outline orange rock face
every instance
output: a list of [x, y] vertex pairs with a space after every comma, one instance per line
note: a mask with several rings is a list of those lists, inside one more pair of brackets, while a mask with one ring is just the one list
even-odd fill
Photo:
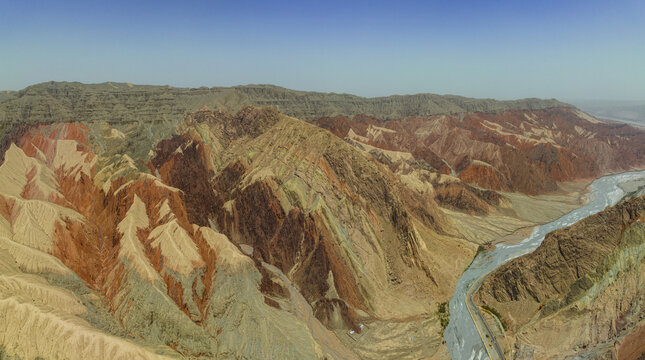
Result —
[[458, 176], [464, 182], [476, 185], [480, 187], [495, 190], [510, 191], [510, 188], [505, 179], [500, 173], [493, 168], [489, 166], [470, 164], [461, 171]]
[[633, 331], [623, 338], [616, 342], [616, 356], [618, 360], [623, 360], [638, 359], [642, 358], [645, 353], [645, 342], [642, 341], [645, 337], [645, 325], [643, 323]]

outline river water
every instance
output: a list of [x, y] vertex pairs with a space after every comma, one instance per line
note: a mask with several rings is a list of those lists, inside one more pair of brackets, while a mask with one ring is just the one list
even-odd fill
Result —
[[458, 281], [454, 295], [450, 302], [450, 322], [443, 335], [453, 360], [480, 360], [488, 359], [484, 346], [478, 334], [473, 321], [466, 307], [466, 295], [472, 286], [478, 285], [480, 280], [504, 263], [522, 255], [533, 252], [542, 242], [546, 234], [560, 228], [568, 226], [578, 221], [603, 210], [608, 206], [613, 205], [624, 196], [624, 192], [618, 185], [624, 182], [641, 178], [645, 176], [645, 171], [639, 171], [606, 176], [595, 180], [590, 186], [586, 204], [552, 222], [535, 227], [531, 236], [516, 244], [510, 245], [503, 244], [497, 245], [493, 251], [480, 253]]

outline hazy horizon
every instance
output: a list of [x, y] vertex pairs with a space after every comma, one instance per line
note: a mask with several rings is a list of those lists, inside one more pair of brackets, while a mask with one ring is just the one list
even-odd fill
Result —
[[0, 61], [0, 89], [15, 91], [37, 83], [49, 81], [79, 81], [84, 83], [119, 82], [168, 85], [179, 87], [230, 86], [245, 84], [270, 84], [303, 91], [347, 93], [367, 97], [424, 93], [446, 94], [503, 100], [534, 97], [538, 98], [645, 101], [645, 27], [645, 3], [629, 0], [609, 3], [598, 1], [547, 1], [531, 4], [504, 1], [462, 2], [455, 4], [416, 1], [390, 2], [344, 2], [306, 3], [241, 1], [234, 3], [216, 3], [128, 2], [91, 3], [68, 1], [54, 4], [45, 2], [1, 2], [0, 7], [0, 42], [5, 46]]
[[[301, 89], [291, 88], [274, 84], [250, 83], [245, 84], [223, 85], [176, 86], [172, 84], [152, 83], [134, 83], [127, 81], [114, 81], [90, 82], [63, 80], [48, 80], [40, 82], [26, 85], [25, 87], [18, 89], [10, 89], [0, 88], [0, 92], [17, 92], [31, 86], [52, 82], [67, 82], [71, 83], [78, 82], [84, 85], [97, 85], [109, 83], [120, 84], [131, 84], [137, 86], [169, 86], [175, 88], [192, 88], [194, 89], [204, 87], [210, 88], [225, 87], [250, 86], [275, 86], [284, 88], [295, 91], [310, 92], [333, 93], [363, 97], [367, 98], [397, 96], [401, 96], [425, 94], [431, 94], [443, 96], [457, 96], [468, 97], [460, 94], [446, 93], [416, 92], [417, 93], [394, 93], [385, 95], [365, 96], [353, 93], [333, 91], [323, 91], [307, 89]], [[645, 105], [645, 100], [627, 99], [580, 98], [550, 98], [542, 97], [538, 99], [553, 99], [573, 105], [577, 103], [586, 103], [599, 102], [599, 105], [617, 105], [621, 104], [628, 105]], [[481, 97], [470, 97], [482, 99], [489, 98], [495, 100], [518, 100], [525, 99], [528, 97], [520, 98], [503, 98]]]

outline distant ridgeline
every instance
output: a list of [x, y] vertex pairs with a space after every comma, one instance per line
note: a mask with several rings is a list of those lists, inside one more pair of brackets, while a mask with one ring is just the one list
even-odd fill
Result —
[[427, 116], [441, 114], [454, 114], [470, 112], [498, 112], [514, 109], [527, 109], [531, 110], [572, 106], [555, 100], [526, 99], [509, 101], [500, 101], [489, 99], [475, 99], [449, 95], [422, 94], [368, 98], [344, 94], [297, 91], [270, 85], [253, 85], [230, 87], [175, 88], [168, 86], [152, 86], [121, 83], [84, 84], [76, 82], [48, 82], [31, 86], [17, 92], [1, 92], [0, 97], [0, 123], [4, 126], [14, 123], [40, 123], [81, 121], [134, 122], [169, 121], [175, 123], [183, 120], [184, 114], [196, 110], [205, 105], [213, 109], [235, 112], [244, 106], [250, 104], [261, 107], [273, 106], [287, 115], [307, 121], [313, 121], [319, 118], [340, 115], [351, 116], [363, 114], [382, 119], [399, 119], [414, 115]]

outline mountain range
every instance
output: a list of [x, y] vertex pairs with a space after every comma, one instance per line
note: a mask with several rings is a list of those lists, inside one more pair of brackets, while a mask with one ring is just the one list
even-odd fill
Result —
[[[645, 131], [628, 125], [601, 120], [558, 100], [499, 101], [427, 94], [366, 98], [351, 95], [303, 92], [267, 85], [191, 89], [118, 83], [86, 84], [48, 82], [0, 96], [0, 318], [0, 358], [58, 358], [387, 359], [450, 358], [443, 337], [441, 304], [450, 300], [458, 279], [475, 255], [501, 242], [518, 241], [537, 224], [548, 222], [580, 206], [589, 180], [606, 174], [645, 168]], [[623, 282], [589, 293], [596, 310], [641, 299], [639, 277], [619, 276], [607, 269], [641, 269], [643, 256], [630, 255], [628, 264], [621, 259], [642, 246], [642, 195], [634, 193], [631, 199], [550, 236], [535, 253], [508, 264], [486, 280], [479, 293], [481, 303], [500, 309], [514, 335], [534, 326], [531, 337], [548, 326], [571, 320], [567, 307], [610, 273]], [[604, 313], [614, 327], [587, 343], [628, 342], [643, 332], [638, 311], [628, 317], [618, 310]], [[622, 345], [608, 355], [624, 359], [645, 349]], [[552, 318], [533, 320], [514, 313], [519, 308], [548, 313]], [[557, 345], [574, 355], [583, 352], [573, 340]], [[545, 281], [531, 276], [544, 268], [555, 273]], [[572, 327], [591, 326], [582, 314]]]

